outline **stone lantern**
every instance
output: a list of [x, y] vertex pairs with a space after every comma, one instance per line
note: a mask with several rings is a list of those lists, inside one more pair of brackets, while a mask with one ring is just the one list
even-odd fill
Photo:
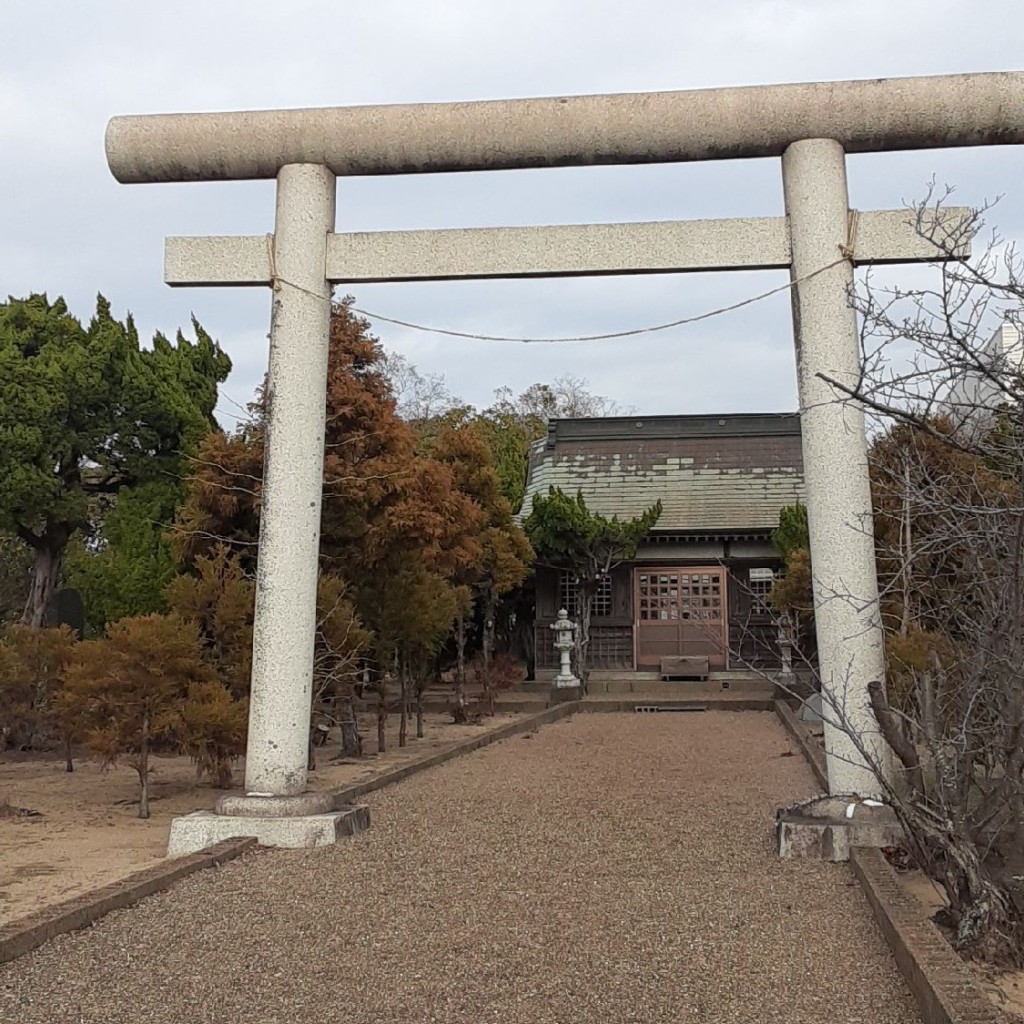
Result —
[[580, 687], [580, 682], [571, 672], [571, 652], [574, 646], [574, 633], [577, 625], [568, 618], [567, 609], [561, 608], [555, 622], [548, 627], [555, 631], [554, 649], [560, 653], [560, 668], [553, 685], [556, 690], [564, 690]]

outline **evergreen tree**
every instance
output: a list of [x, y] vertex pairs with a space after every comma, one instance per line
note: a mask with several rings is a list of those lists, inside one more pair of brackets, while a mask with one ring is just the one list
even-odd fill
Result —
[[141, 348], [133, 319], [115, 320], [108, 301], [99, 295], [94, 316], [86, 327], [70, 314], [63, 298], [50, 302], [44, 294], [0, 304], [0, 440], [0, 528], [11, 532], [32, 549], [35, 563], [22, 621], [39, 627], [59, 581], [62, 558], [72, 537], [89, 527], [99, 498], [113, 496], [144, 482], [161, 484], [181, 479], [182, 458], [212, 426], [218, 386], [230, 370], [230, 360], [194, 320], [195, 343], [178, 334], [176, 345], [157, 333], [149, 350]]

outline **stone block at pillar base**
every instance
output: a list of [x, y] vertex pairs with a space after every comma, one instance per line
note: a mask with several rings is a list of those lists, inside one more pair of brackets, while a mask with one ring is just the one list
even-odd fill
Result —
[[369, 809], [364, 805], [350, 805], [331, 812], [304, 816], [264, 817], [229, 815], [200, 811], [172, 819], [167, 855], [172, 857], [190, 854], [229, 838], [255, 837], [261, 846], [288, 848], [301, 848], [330, 845], [342, 838], [366, 830], [370, 825]]
[[[844, 862], [849, 860], [851, 847], [886, 848], [905, 844], [906, 838], [903, 829], [891, 808], [887, 806], [872, 806], [861, 804], [855, 796], [821, 796], [778, 810], [776, 824], [776, 849], [781, 859], [803, 859]], [[848, 817], [845, 811], [853, 804], [854, 814]]]
[[550, 703], [553, 705], [566, 702], [580, 700], [582, 693], [580, 684], [570, 686], [560, 685], [553, 685], [550, 692]]

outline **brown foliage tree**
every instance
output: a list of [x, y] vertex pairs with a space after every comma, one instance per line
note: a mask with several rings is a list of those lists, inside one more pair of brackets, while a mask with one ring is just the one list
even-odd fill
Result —
[[227, 789], [232, 785], [232, 765], [245, 751], [247, 734], [248, 702], [246, 698], [236, 699], [222, 683], [215, 680], [191, 683], [181, 709], [180, 737], [182, 748], [192, 759], [196, 766], [197, 779], [208, 774], [216, 788]]
[[[175, 613], [197, 626], [201, 640], [202, 659], [235, 702], [248, 700], [251, 676], [255, 583], [243, 568], [243, 556], [231, 552], [226, 544], [216, 544], [208, 554], [195, 557], [192, 574], [179, 576], [168, 586], [168, 604]], [[354, 722], [352, 691], [358, 660], [369, 639], [361, 625], [340, 578], [322, 576], [318, 582], [318, 613], [314, 655], [314, 686], [312, 706], [313, 721], [341, 724], [343, 731]], [[218, 731], [217, 717], [228, 712], [218, 704], [210, 707], [211, 727]], [[230, 745], [230, 757], [238, 756], [245, 748], [244, 728], [239, 742]], [[193, 731], [208, 719], [198, 712], [193, 717]], [[231, 712], [231, 721], [245, 720], [237, 708]], [[214, 736], [201, 742], [218, 742]]]
[[124, 759], [138, 774], [140, 785], [140, 818], [149, 818], [150, 753], [164, 749], [179, 750], [182, 727], [182, 713], [192, 686], [209, 680], [208, 669], [201, 660], [199, 635], [194, 625], [178, 617], [154, 615], [120, 620], [109, 627], [106, 638], [79, 642], [57, 699], [62, 714], [83, 724], [89, 749], [108, 767]]
[[[398, 415], [379, 344], [369, 333], [369, 324], [351, 312], [350, 298], [332, 308], [324, 468], [324, 497], [321, 530], [321, 565], [326, 576], [342, 580], [361, 624], [370, 630], [374, 684], [386, 709], [386, 674], [392, 669], [398, 649], [386, 630], [379, 630], [384, 604], [379, 593], [384, 585], [397, 588], [388, 601], [402, 601], [401, 573], [409, 564], [447, 580], [481, 555], [474, 536], [483, 513], [456, 485], [450, 468], [436, 460], [417, 455], [417, 434]], [[260, 509], [265, 421], [265, 395], [251, 406], [251, 420], [232, 436], [210, 436], [194, 460], [189, 495], [175, 528], [185, 558], [209, 557], [218, 543], [229, 545], [246, 575], [254, 571]]]
[[176, 577], [167, 587], [168, 607], [182, 618], [195, 623], [201, 639], [202, 656], [217, 678], [235, 698], [247, 697], [249, 691], [252, 657], [252, 631], [255, 584], [242, 568], [240, 557], [232, 553], [226, 544], [215, 544], [207, 554], [195, 557], [192, 573]]
[[462, 420], [448, 423], [438, 434], [431, 448], [432, 456], [450, 468], [457, 487], [482, 511], [475, 539], [481, 555], [454, 574], [453, 582], [462, 589], [458, 595], [459, 612], [456, 630], [457, 658], [455, 712], [456, 721], [465, 721], [465, 619], [475, 598], [479, 600], [484, 621], [481, 681], [485, 699], [493, 713], [492, 677], [490, 669], [496, 646], [498, 600], [520, 585], [529, 573], [533, 560], [533, 551], [525, 534], [514, 520], [511, 505], [505, 496], [492, 451], [478, 420]]
[[72, 734], [71, 723], [62, 723], [55, 712], [54, 701], [62, 683], [64, 672], [73, 654], [76, 640], [73, 632], [66, 626], [47, 629], [12, 623], [4, 632], [0, 641], [0, 748], [39, 749], [50, 742], [56, 733], [61, 733], [65, 741], [68, 771], [73, 770], [70, 752]]

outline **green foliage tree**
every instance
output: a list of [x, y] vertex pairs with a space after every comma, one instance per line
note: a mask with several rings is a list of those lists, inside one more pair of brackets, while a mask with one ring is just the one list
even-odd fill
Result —
[[771, 539], [773, 546], [785, 560], [796, 550], [809, 549], [809, 531], [806, 505], [799, 503], [781, 508], [779, 518], [779, 526], [772, 532]]
[[20, 617], [24, 610], [29, 591], [32, 573], [33, 555], [31, 548], [12, 533], [0, 532], [0, 624], [9, 623]]
[[115, 498], [101, 503], [91, 529], [73, 537], [67, 547], [63, 561], [63, 584], [80, 592], [85, 610], [85, 629], [88, 636], [101, 635], [107, 623], [126, 617], [166, 610], [165, 589], [178, 570], [178, 562], [167, 534], [184, 492], [178, 480], [154, 480], [123, 488]]
[[540, 564], [572, 572], [576, 588], [575, 669], [585, 693], [589, 676], [588, 655], [591, 605], [601, 580], [617, 565], [633, 557], [640, 542], [656, 524], [663, 512], [660, 500], [631, 520], [620, 520], [616, 515], [609, 518], [589, 510], [580, 491], [573, 498], [558, 488], [551, 487], [547, 496], [534, 495], [532, 510], [523, 527], [535, 551]]
[[783, 560], [783, 572], [773, 585], [770, 600], [772, 608], [780, 614], [792, 640], [806, 657], [813, 651], [814, 613], [807, 508], [800, 502], [780, 509], [779, 525], [771, 535], [772, 544]]
[[132, 318], [116, 321], [107, 300], [98, 296], [95, 315], [85, 328], [68, 310], [63, 298], [50, 302], [44, 294], [0, 303], [0, 478], [5, 482], [0, 497], [0, 528], [12, 532], [34, 551], [32, 582], [22, 617], [27, 624], [41, 625], [59, 578], [62, 558], [70, 538], [89, 526], [94, 501], [145, 481], [180, 478], [182, 455], [212, 427], [217, 387], [230, 370], [230, 360], [194, 320], [195, 343], [178, 334], [176, 345], [157, 333], [150, 349], [142, 349]]
[[80, 642], [65, 675], [65, 683], [57, 698], [62, 714], [83, 723], [89, 748], [107, 766], [124, 759], [138, 774], [140, 785], [140, 818], [149, 818], [150, 754], [161, 749], [180, 750], [183, 724], [182, 715], [192, 686], [209, 680], [209, 670], [200, 657], [200, 641], [195, 625], [178, 617], [154, 615], [124, 619], [110, 626], [105, 638]]

